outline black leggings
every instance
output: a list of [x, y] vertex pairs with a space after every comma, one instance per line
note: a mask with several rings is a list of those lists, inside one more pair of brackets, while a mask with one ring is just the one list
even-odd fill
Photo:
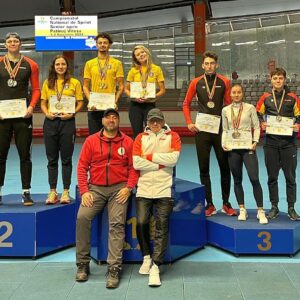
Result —
[[89, 111], [88, 114], [88, 121], [89, 135], [91, 135], [98, 132], [103, 128], [102, 121], [104, 111]]
[[250, 180], [253, 188], [254, 197], [256, 201], [257, 207], [263, 207], [263, 194], [261, 185], [259, 179], [258, 161], [257, 156], [255, 151], [244, 150], [240, 150], [236, 149], [229, 152], [228, 157], [230, 169], [232, 173], [234, 181], [234, 190], [238, 204], [240, 205], [244, 205], [244, 192], [242, 184], [243, 172], [243, 162], [245, 166]]
[[207, 204], [211, 204], [213, 200], [212, 201], [212, 196], [210, 174], [210, 152], [213, 146], [215, 152], [219, 167], [221, 175], [221, 181], [222, 195], [223, 203], [227, 203], [229, 198], [231, 177], [228, 162], [228, 157], [227, 152], [223, 151], [221, 144], [221, 134], [215, 134], [204, 132], [198, 132], [195, 137], [198, 161], [200, 173], [200, 178], [201, 182], [205, 187], [205, 196]]
[[14, 134], [15, 141], [19, 156], [20, 160], [20, 166], [22, 185], [22, 189], [29, 189], [31, 186], [32, 166], [31, 157], [32, 131], [32, 118], [17, 118], [15, 119], [10, 119], [0, 120], [0, 186], [3, 186], [4, 182], [6, 167], [6, 162], [9, 150], [12, 137]]
[[62, 120], [58, 118], [51, 120], [46, 118], [43, 125], [44, 133], [44, 140], [46, 149], [46, 153], [48, 161], [48, 177], [50, 189], [55, 189], [57, 185], [58, 173], [58, 164], [59, 156], [60, 154], [62, 165], [62, 176], [64, 189], [69, 189], [71, 183], [72, 169], [72, 157], [74, 149], [75, 135], [76, 128], [75, 127], [75, 118], [70, 119], [66, 120]]
[[129, 111], [129, 117], [130, 121], [133, 131], [133, 138], [135, 138], [139, 133], [143, 132], [144, 128], [145, 124], [146, 126], [148, 112], [152, 109], [155, 108], [155, 103], [140, 103], [132, 101], [130, 102]]

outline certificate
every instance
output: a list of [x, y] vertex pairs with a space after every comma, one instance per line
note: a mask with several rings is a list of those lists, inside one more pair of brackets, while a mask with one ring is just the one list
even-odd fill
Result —
[[267, 118], [267, 122], [266, 133], [269, 134], [287, 136], [292, 136], [293, 134], [293, 130], [294, 120], [293, 118], [285, 117], [279, 116], [281, 117], [276, 116], [272, 116], [268, 115]]
[[88, 106], [88, 108], [95, 107], [97, 111], [98, 110], [105, 110], [109, 108], [115, 108], [115, 93], [100, 93], [90, 92], [90, 96]]
[[130, 98], [141, 98], [145, 99], [154, 98], [156, 97], [156, 87], [155, 83], [147, 83], [147, 84], [146, 88], [143, 88], [141, 82], [130, 82]]
[[198, 130], [210, 133], [217, 134], [219, 133], [220, 123], [221, 117], [219, 116], [202, 113], [197, 113], [197, 115], [195, 125], [196, 126]]
[[17, 99], [1, 100], [0, 103], [0, 115], [2, 119], [17, 118], [22, 118], [26, 115], [27, 111], [26, 99], [22, 98], [21, 99]]
[[49, 105], [49, 111], [54, 114], [58, 114], [62, 113], [69, 114], [74, 114], [75, 112], [75, 104], [76, 102], [75, 97], [69, 96], [62, 96], [59, 102], [56, 95], [52, 95], [50, 98]]
[[234, 137], [233, 136], [234, 131], [233, 130], [229, 130], [224, 132], [225, 136], [224, 142], [224, 146], [229, 149], [251, 149], [252, 147], [252, 133], [251, 131], [241, 130], [238, 131], [239, 135]]

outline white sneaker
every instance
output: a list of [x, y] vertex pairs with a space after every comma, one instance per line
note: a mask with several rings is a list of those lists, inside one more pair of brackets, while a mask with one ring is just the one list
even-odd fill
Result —
[[239, 221], [246, 221], [248, 216], [247, 213], [246, 209], [244, 208], [240, 208], [239, 213], [240, 211], [238, 218]]
[[158, 266], [155, 264], [153, 264], [150, 270], [149, 275], [149, 280], [148, 285], [154, 287], [160, 286], [161, 284], [160, 277], [159, 272], [160, 274]]
[[263, 210], [258, 210], [257, 215], [257, 219], [258, 219], [260, 224], [268, 224], [268, 220], [265, 215], [265, 211]]
[[152, 260], [150, 256], [151, 255], [148, 255], [144, 256], [143, 260], [143, 264], [141, 266], [139, 270], [139, 274], [141, 274], [145, 275], [149, 274], [152, 262]]

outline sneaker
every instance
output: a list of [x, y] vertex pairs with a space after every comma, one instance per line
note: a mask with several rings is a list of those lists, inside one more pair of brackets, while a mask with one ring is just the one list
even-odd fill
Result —
[[222, 212], [229, 216], [237, 216], [237, 212], [236, 210], [232, 208], [231, 204], [228, 201], [227, 203], [223, 204], [222, 208]]
[[69, 190], [64, 190], [61, 196], [60, 201], [61, 204], [69, 204], [71, 200], [69, 194]]
[[153, 287], [157, 287], [161, 285], [160, 277], [159, 273], [160, 273], [158, 266], [155, 264], [153, 264], [150, 270], [149, 275], [149, 280], [148, 285]]
[[239, 221], [246, 221], [248, 217], [247, 212], [245, 208], [240, 208], [238, 218]]
[[57, 203], [59, 201], [57, 192], [53, 191], [50, 191], [48, 194], [45, 204], [48, 205], [53, 205]]
[[288, 207], [288, 214], [289, 218], [293, 221], [297, 221], [300, 220], [300, 217], [295, 210], [294, 207], [290, 207], [289, 209]]
[[90, 271], [89, 264], [87, 263], [80, 263], [78, 264], [77, 265], [76, 281], [79, 282], [83, 282], [88, 280], [88, 275], [89, 277]]
[[260, 224], [268, 224], [268, 220], [265, 215], [265, 211], [260, 209], [259, 209], [257, 213], [257, 219], [258, 219]]
[[217, 212], [215, 206], [212, 204], [207, 204], [206, 208], [205, 209], [205, 216], [208, 217], [209, 217], [216, 214]]
[[118, 287], [120, 279], [120, 273], [121, 269], [117, 267], [109, 267], [106, 275], [107, 279], [106, 284], [106, 288], [110, 288], [113, 289]]
[[22, 196], [22, 201], [24, 206], [30, 206], [34, 205], [34, 202], [31, 197], [30, 192], [24, 192]]
[[141, 266], [139, 270], [139, 274], [145, 275], [149, 274], [150, 269], [152, 264], [152, 260], [150, 256], [151, 255], [148, 255], [144, 256], [143, 260], [143, 264]]
[[269, 212], [267, 217], [269, 218], [267, 219], [273, 219], [277, 218], [279, 214], [279, 210], [277, 206], [278, 205], [272, 205], [272, 206]]

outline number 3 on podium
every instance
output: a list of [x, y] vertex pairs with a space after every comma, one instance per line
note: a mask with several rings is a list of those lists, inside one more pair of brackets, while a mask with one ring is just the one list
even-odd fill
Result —
[[1, 221], [0, 224], [0, 229], [5, 226], [6, 230], [3, 234], [0, 234], [0, 248], [9, 248], [13, 247], [13, 243], [11, 242], [4, 242], [12, 233], [13, 232], [13, 228], [12, 224], [6, 221]]
[[261, 238], [262, 238], [262, 243], [257, 244], [258, 249], [262, 251], [269, 251], [271, 249], [272, 245], [270, 239], [271, 241], [271, 236], [270, 232], [264, 231], [262, 231], [258, 233], [258, 237]]

